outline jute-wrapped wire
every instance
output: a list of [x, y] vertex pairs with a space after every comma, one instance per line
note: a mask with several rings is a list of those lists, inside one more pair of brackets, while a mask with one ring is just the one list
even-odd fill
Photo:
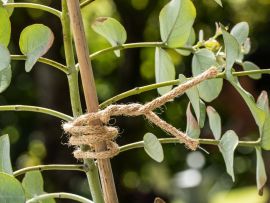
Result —
[[[95, 113], [87, 113], [77, 118], [70, 122], [63, 124], [64, 131], [70, 135], [69, 144], [74, 146], [87, 145], [92, 149], [88, 151], [81, 151], [80, 148], [74, 151], [75, 158], [80, 159], [84, 158], [99, 159], [105, 159], [113, 157], [119, 153], [119, 148], [116, 142], [114, 141], [118, 134], [118, 128], [107, 125], [112, 116], [140, 116], [142, 115], [152, 123], [159, 127], [164, 131], [179, 139], [180, 142], [185, 144], [186, 147], [192, 150], [196, 150], [198, 146], [198, 141], [189, 137], [184, 133], [158, 117], [153, 111], [166, 103], [183, 94], [185, 91], [207, 79], [215, 78], [219, 72], [215, 67], [211, 67], [206, 71], [190, 80], [189, 80], [173, 89], [167, 93], [143, 105], [137, 103], [118, 105], [111, 105], [106, 108]], [[99, 142], [103, 142], [105, 141], [107, 145], [107, 150], [99, 152], [93, 151], [93, 145]], [[92, 123], [97, 120], [100, 120], [104, 125], [96, 125]]]

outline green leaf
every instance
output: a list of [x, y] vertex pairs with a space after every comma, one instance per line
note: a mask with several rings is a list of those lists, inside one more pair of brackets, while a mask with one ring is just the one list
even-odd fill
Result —
[[223, 26], [221, 26], [224, 42], [226, 50], [226, 74], [231, 73], [231, 72], [233, 65], [238, 58], [240, 53], [240, 47], [238, 42], [235, 37], [228, 33]]
[[223, 7], [222, 2], [221, 0], [213, 0], [222, 7]]
[[171, 0], [168, 4], [164, 6], [160, 13], [159, 17], [161, 38], [164, 43], [167, 43], [168, 46], [174, 48], [178, 47], [183, 46], [185, 45], [190, 35], [191, 30], [196, 16], [196, 10], [191, 0]]
[[206, 110], [208, 115], [210, 128], [213, 133], [214, 136], [216, 140], [219, 140], [221, 136], [221, 119], [218, 113], [213, 107], [209, 106], [208, 106]]
[[10, 56], [9, 50], [4, 46], [0, 44], [0, 71], [1, 71], [9, 67], [11, 59]]
[[258, 107], [264, 111], [268, 116], [269, 113], [269, 103], [268, 94], [264, 89], [259, 96], [256, 103]]
[[[217, 66], [216, 58], [214, 54], [214, 53], [207, 49], [201, 49], [195, 53], [192, 60], [192, 72], [195, 77], [208, 69], [213, 66]], [[204, 81], [197, 86], [199, 93], [200, 97], [204, 100], [208, 102], [210, 102], [216, 98], [220, 94], [222, 87], [223, 83], [223, 79], [219, 78], [215, 79], [213, 79]]]
[[0, 39], [0, 44], [5, 46], [7, 47], [9, 43], [11, 34], [11, 25], [8, 12], [5, 8], [1, 7], [0, 8]]
[[13, 174], [11, 162], [10, 157], [10, 145], [9, 136], [7, 134], [0, 137], [0, 172], [3, 172], [11, 175]]
[[232, 29], [230, 33], [231, 33], [232, 37], [233, 35], [234, 37], [238, 42], [240, 46], [241, 45], [247, 40], [249, 33], [249, 26], [247, 22], [241, 22], [237, 24], [236, 24]]
[[190, 137], [195, 139], [199, 138], [200, 134], [200, 129], [199, 125], [197, 121], [194, 117], [191, 111], [190, 107], [190, 103], [189, 102], [186, 112], [187, 121], [186, 134]]
[[[196, 37], [194, 29], [192, 27], [191, 32], [189, 36], [188, 40], [185, 45], [185, 47], [190, 47], [195, 43], [196, 39]], [[191, 51], [189, 51], [181, 49], [175, 49], [176, 52], [184, 56], [187, 56], [191, 54]]]
[[51, 30], [47, 26], [40, 24], [35, 24], [27, 27], [23, 30], [20, 36], [19, 43], [20, 49], [23, 54], [27, 56], [27, 59], [25, 63], [25, 68], [26, 72], [29, 72], [40, 57], [46, 53], [52, 45], [54, 38], [54, 36]]
[[[247, 61], [245, 61], [242, 65], [242, 66], [245, 71], [260, 70], [260, 68], [255, 64], [251, 62]], [[247, 76], [251, 77], [249, 78], [256, 79], [260, 79], [262, 75], [263, 74], [251, 74]]]
[[0, 202], [3, 203], [25, 203], [25, 197], [23, 189], [20, 182], [17, 179], [10, 175], [5, 173], [0, 172]]
[[263, 195], [263, 189], [266, 183], [267, 179], [267, 177], [265, 169], [264, 161], [262, 157], [261, 148], [257, 147], [256, 148], [256, 155], [257, 159], [256, 172], [257, 190], [258, 188], [259, 195]]
[[232, 130], [230, 130], [226, 132], [222, 137], [219, 144], [219, 149], [223, 156], [225, 163], [227, 172], [232, 178], [233, 182], [235, 181], [234, 172], [234, 168], [233, 170], [234, 164], [234, 152], [237, 146], [239, 141], [238, 137], [234, 131]]
[[[170, 80], [174, 80], [175, 78], [175, 68], [170, 56], [169, 55], [166, 51], [160, 48], [156, 48], [155, 55], [155, 73], [156, 83], [164, 82]], [[172, 86], [165, 86], [167, 87], [162, 87], [158, 88], [158, 92], [162, 95], [168, 92], [172, 89]]]
[[[107, 39], [112, 46], [116, 46], [121, 45], [125, 43], [127, 39], [127, 34], [124, 27], [116, 20], [114, 18], [106, 17], [98, 17], [92, 25], [92, 27], [94, 31], [102, 36]], [[120, 55], [120, 50], [116, 50], [115, 53], [118, 58]]]
[[[45, 193], [44, 190], [44, 184], [42, 175], [40, 171], [31, 171], [26, 173], [24, 179], [23, 177], [22, 185], [24, 189], [26, 197], [26, 199], [30, 199], [34, 197]], [[38, 202], [40, 203], [55, 203], [55, 200], [53, 199], [47, 199], [49, 200], [44, 200]]]
[[144, 149], [149, 156], [154, 160], [158, 162], [162, 162], [164, 158], [163, 150], [162, 146], [156, 136], [151, 133], [146, 133], [144, 136], [143, 141], [144, 139]]
[[199, 124], [200, 128], [203, 128], [204, 126], [205, 121], [206, 117], [206, 108], [205, 104], [201, 99], [200, 102], [200, 113]]
[[[6, 8], [6, 9], [8, 12], [9, 16], [11, 16], [13, 12], [14, 8]], [[3, 4], [10, 3], [14, 3], [14, 0], [2, 0]]]
[[1, 94], [4, 90], [8, 89], [7, 88], [10, 84], [12, 75], [11, 66], [9, 65], [8, 67], [0, 71], [0, 92]]

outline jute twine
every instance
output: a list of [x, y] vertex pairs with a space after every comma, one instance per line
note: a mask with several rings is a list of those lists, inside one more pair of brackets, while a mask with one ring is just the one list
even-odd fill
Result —
[[[218, 72], [217, 67], [212, 67], [201, 74], [189, 80], [173, 89], [167, 93], [143, 105], [138, 103], [118, 105], [110, 105], [104, 109], [94, 113], [87, 113], [78, 117], [72, 121], [63, 124], [64, 131], [70, 135], [69, 144], [77, 147], [77, 148], [74, 152], [74, 157], [78, 159], [83, 159], [87, 158], [96, 159], [105, 159], [113, 157], [119, 153], [119, 147], [115, 141], [114, 141], [118, 134], [118, 130], [116, 127], [108, 126], [108, 122], [112, 116], [140, 116], [142, 115], [152, 123], [159, 127], [164, 131], [179, 139], [180, 142], [185, 144], [186, 147], [192, 150], [196, 150], [198, 146], [198, 141], [189, 137], [183, 132], [177, 129], [160, 118], [152, 111], [156, 109], [180, 95], [190, 88], [197, 85], [203, 81], [217, 76]], [[105, 142], [107, 146], [107, 150], [99, 152], [94, 152], [94, 145], [100, 142]], [[79, 147], [81, 145], [88, 145], [91, 149], [87, 151], [82, 151]], [[97, 120], [101, 120], [102, 125], [92, 124]]]

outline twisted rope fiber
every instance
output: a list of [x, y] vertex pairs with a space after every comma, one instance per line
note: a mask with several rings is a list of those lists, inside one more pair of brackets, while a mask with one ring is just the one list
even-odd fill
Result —
[[[158, 117], [153, 111], [168, 102], [181, 95], [190, 88], [208, 79], [215, 78], [218, 73], [217, 67], [212, 67], [201, 74], [189, 80], [173, 89], [167, 93], [143, 105], [138, 103], [118, 105], [111, 105], [104, 109], [94, 113], [87, 113], [77, 118], [70, 122], [64, 123], [63, 126], [64, 131], [70, 135], [69, 144], [74, 146], [87, 145], [92, 149], [88, 151], [81, 151], [79, 148], [74, 151], [74, 157], [78, 159], [83, 159], [87, 158], [96, 159], [105, 159], [115, 157], [119, 152], [119, 146], [114, 141], [118, 134], [118, 128], [107, 125], [112, 116], [139, 116], [143, 115], [152, 123], [159, 127], [164, 131], [179, 139], [180, 142], [185, 144], [186, 147], [192, 150], [196, 150], [198, 146], [198, 141], [189, 137], [184, 133], [174, 127]], [[99, 142], [106, 142], [107, 150], [98, 152], [93, 151], [93, 145]], [[95, 120], [99, 120], [104, 124], [98, 125], [93, 124]]]

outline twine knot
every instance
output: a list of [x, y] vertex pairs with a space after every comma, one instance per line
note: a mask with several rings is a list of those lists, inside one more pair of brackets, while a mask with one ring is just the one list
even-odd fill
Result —
[[[185, 134], [157, 116], [153, 111], [178, 96], [183, 94], [187, 90], [205, 80], [216, 77], [218, 73], [217, 67], [211, 67], [206, 71], [190, 80], [189, 80], [173, 89], [167, 93], [143, 105], [141, 104], [135, 103], [123, 105], [111, 105], [104, 109], [97, 112], [89, 113], [82, 115], [70, 122], [63, 124], [63, 128], [65, 132], [71, 135], [69, 142], [71, 145], [76, 146], [87, 145], [91, 149], [87, 151], [83, 151], [79, 148], [74, 151], [74, 157], [78, 159], [83, 159], [87, 158], [96, 159], [105, 159], [115, 157], [119, 152], [119, 146], [114, 141], [118, 134], [118, 128], [107, 125], [112, 116], [138, 116], [142, 115], [152, 123], [159, 127], [164, 131], [179, 139], [180, 142], [185, 144], [186, 147], [192, 150], [196, 150], [198, 146], [198, 141], [189, 137]], [[100, 142], [105, 142], [107, 147], [104, 151], [94, 151], [94, 145]], [[101, 124], [96, 124], [97, 119]]]

